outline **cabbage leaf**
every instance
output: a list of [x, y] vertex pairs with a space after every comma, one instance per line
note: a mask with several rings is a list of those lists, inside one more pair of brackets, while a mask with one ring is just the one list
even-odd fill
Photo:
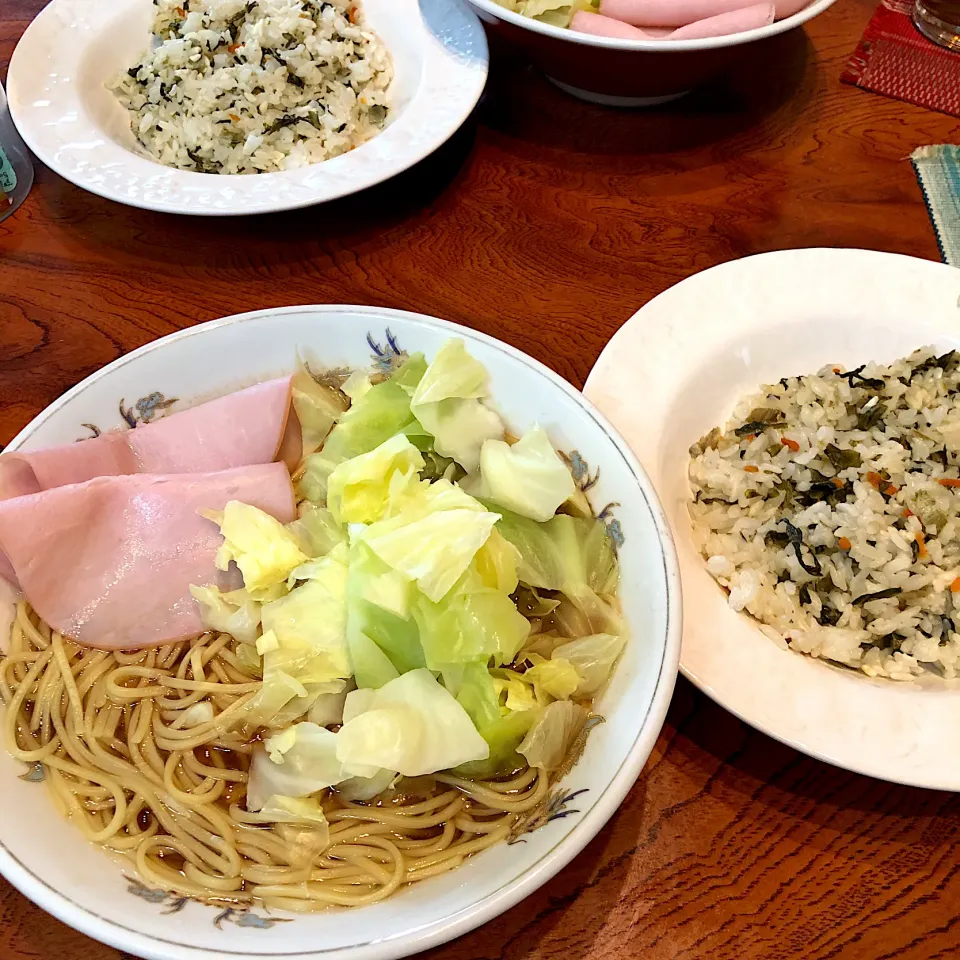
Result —
[[236, 501], [229, 501], [223, 511], [204, 511], [204, 515], [218, 524], [225, 541], [217, 551], [215, 562], [218, 569], [227, 570], [231, 561], [235, 561], [242, 574], [245, 588], [253, 599], [264, 601], [274, 599], [286, 592], [285, 582], [293, 569], [308, 559], [300, 549], [294, 534], [272, 516], [253, 506]]
[[415, 388], [426, 369], [426, 363], [421, 354], [412, 356], [388, 379], [374, 385], [355, 400], [330, 433], [321, 450], [306, 457], [298, 470], [295, 480], [298, 497], [319, 503], [326, 499], [328, 478], [337, 466], [344, 462], [371, 451], [397, 434], [409, 432], [415, 436], [423, 432], [411, 410], [411, 397], [408, 390]]
[[424, 465], [424, 460], [418, 449], [402, 434], [396, 434], [369, 452], [346, 460], [335, 468], [328, 478], [327, 506], [337, 523], [371, 523], [382, 518], [391, 497], [397, 499], [398, 485], [390, 483], [396, 478], [400, 483], [400, 489], [419, 484], [417, 473]]
[[579, 684], [572, 695], [582, 700], [594, 697], [600, 692], [607, 682], [626, 642], [623, 635], [595, 634], [570, 641], [556, 646], [551, 657], [562, 659], [573, 665], [580, 679]]
[[339, 543], [344, 542], [346, 536], [328, 509], [305, 500], [300, 506], [298, 519], [286, 525], [287, 529], [294, 535], [301, 550], [308, 558], [315, 558], [325, 556]]
[[369, 766], [395, 771], [406, 776], [418, 776], [451, 768], [463, 763], [484, 759], [489, 755], [489, 747], [477, 731], [463, 706], [425, 668], [408, 672], [376, 690], [358, 690], [348, 695], [344, 713], [345, 723], [337, 735], [337, 757], [345, 767]]
[[337, 421], [343, 414], [347, 406], [346, 398], [335, 388], [319, 384], [302, 361], [297, 364], [297, 369], [292, 378], [292, 401], [294, 410], [300, 425], [302, 440], [302, 455], [307, 456], [319, 449]]
[[229, 634], [242, 643], [255, 643], [261, 620], [260, 605], [250, 597], [246, 590], [237, 590], [222, 594], [215, 586], [198, 586], [190, 585], [190, 592], [200, 607], [201, 622], [205, 629], [216, 632]]
[[479, 465], [481, 447], [486, 440], [503, 438], [503, 424], [498, 414], [480, 401], [489, 394], [487, 370], [468, 354], [461, 339], [450, 339], [442, 346], [420, 381], [412, 398], [411, 409], [418, 421], [434, 439], [434, 448], [439, 455], [455, 460], [469, 473], [475, 472]]
[[350, 776], [371, 775], [377, 772], [365, 769], [348, 771], [337, 757], [337, 734], [313, 723], [303, 722], [266, 739], [263, 745], [255, 748], [252, 760], [247, 792], [247, 810], [259, 812], [271, 797], [280, 796], [295, 798], [305, 797], [338, 783]]
[[526, 758], [530, 766], [550, 772], [557, 770], [564, 762], [576, 737], [582, 728], [587, 716], [586, 709], [569, 700], [559, 700], [552, 703], [545, 708], [532, 725], [518, 748], [518, 752]]
[[498, 505], [535, 521], [546, 522], [554, 516], [558, 507], [575, 494], [576, 488], [570, 471], [556, 452], [544, 430], [537, 425], [512, 446], [501, 440], [488, 440], [482, 445], [480, 463], [482, 489], [485, 497]]

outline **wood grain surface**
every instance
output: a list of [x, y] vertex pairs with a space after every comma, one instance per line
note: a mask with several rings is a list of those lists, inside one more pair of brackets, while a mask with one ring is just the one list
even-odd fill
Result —
[[[736, 257], [779, 248], [819, 245], [867, 247], [937, 259], [934, 236], [907, 156], [917, 146], [960, 138], [956, 119], [841, 85], [838, 75], [873, 11], [869, 0], [842, 0], [804, 30], [773, 38], [724, 83], [663, 109], [620, 113], [571, 100], [506, 52], [496, 50], [486, 97], [469, 123], [445, 148], [406, 175], [357, 197], [299, 213], [230, 220], [183, 219], [125, 208], [80, 191], [43, 168], [23, 210], [0, 226], [0, 442], [7, 442], [28, 420], [80, 379], [134, 347], [193, 323], [253, 308], [317, 302], [361, 303], [410, 309], [455, 320], [506, 340], [548, 364], [579, 387], [611, 334], [645, 301], [695, 271]], [[890, 785], [833, 769], [754, 732], [681, 680], [665, 728], [647, 768], [608, 828], [547, 887], [481, 930], [430, 954], [438, 960], [612, 960], [623, 957], [746, 960], [858, 958], [932, 960], [960, 955], [960, 804], [953, 796]], [[117, 960], [122, 955], [58, 924], [0, 880], [0, 960]], [[16, 42], [43, 0], [0, 0], [0, 76]]]

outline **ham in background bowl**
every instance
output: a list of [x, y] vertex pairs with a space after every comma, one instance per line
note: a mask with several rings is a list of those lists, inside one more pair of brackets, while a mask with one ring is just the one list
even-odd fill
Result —
[[721, 73], [741, 57], [750, 44], [779, 34], [801, 25], [826, 10], [835, 0], [815, 0], [793, 14], [760, 27], [722, 36], [702, 36], [703, 31], [681, 27], [683, 39], [635, 39], [629, 31], [637, 29], [624, 24], [623, 37], [599, 35], [550, 25], [508, 10], [494, 0], [467, 0], [491, 33], [498, 35], [525, 55], [558, 86], [577, 97], [604, 105], [625, 107], [652, 106], [673, 100]]

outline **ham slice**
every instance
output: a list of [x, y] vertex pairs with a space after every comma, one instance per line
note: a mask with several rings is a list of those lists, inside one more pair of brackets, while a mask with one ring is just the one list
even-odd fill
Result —
[[280, 449], [292, 446], [286, 434], [290, 410], [291, 377], [265, 382], [137, 427], [130, 431], [104, 434], [96, 438], [49, 449], [0, 456], [0, 500], [36, 493], [69, 484], [83, 483], [96, 477], [141, 474], [207, 473], [274, 461]]
[[775, 9], [773, 2], [752, 5], [698, 21], [679, 28], [668, 36], [667, 40], [693, 40], [741, 33], [768, 25], [774, 21]]
[[84, 645], [105, 649], [137, 649], [157, 646], [202, 633], [199, 611], [188, 586], [214, 584], [225, 590], [242, 586], [236, 571], [225, 573], [214, 568], [215, 554], [222, 541], [217, 525], [199, 515], [201, 509], [220, 510], [232, 499], [252, 504], [285, 523], [295, 519], [294, 495], [288, 470], [282, 462], [210, 473], [102, 477], [0, 502], [0, 546], [12, 566], [26, 598], [42, 618], [55, 629]]
[[[638, 27], [684, 27], [725, 14], [752, 8], [745, 0], [601, 0], [600, 15]], [[808, 0], [778, 0], [775, 4], [775, 18], [780, 19], [793, 14], [807, 4]], [[693, 35], [671, 39], [694, 39]], [[712, 36], [721, 34], [701, 34], [697, 36]], [[741, 32], [730, 30], [726, 32]]]
[[643, 30], [611, 17], [578, 10], [571, 19], [570, 29], [591, 35], [630, 40], [651, 40], [660, 39], [671, 32], [667, 30]]

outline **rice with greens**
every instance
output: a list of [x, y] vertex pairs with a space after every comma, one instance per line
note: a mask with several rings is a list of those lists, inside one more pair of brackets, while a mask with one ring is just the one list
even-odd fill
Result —
[[691, 448], [689, 476], [694, 496], [690, 508], [695, 541], [711, 574], [729, 593], [729, 606], [757, 618], [765, 635], [790, 649], [858, 669], [869, 675], [907, 681], [927, 672], [954, 678], [960, 663], [960, 355], [924, 349], [887, 367], [871, 363], [849, 371], [833, 365], [811, 375], [784, 379], [741, 401], [724, 431], [717, 427]]
[[365, 27], [361, 8], [351, 0], [159, 0], [153, 30], [155, 45], [133, 66], [110, 84], [122, 104], [131, 112], [131, 129], [143, 148], [161, 164], [204, 173], [244, 174], [294, 169], [341, 155], [364, 143], [381, 130], [389, 115], [388, 90], [393, 74], [390, 56], [376, 35]]

